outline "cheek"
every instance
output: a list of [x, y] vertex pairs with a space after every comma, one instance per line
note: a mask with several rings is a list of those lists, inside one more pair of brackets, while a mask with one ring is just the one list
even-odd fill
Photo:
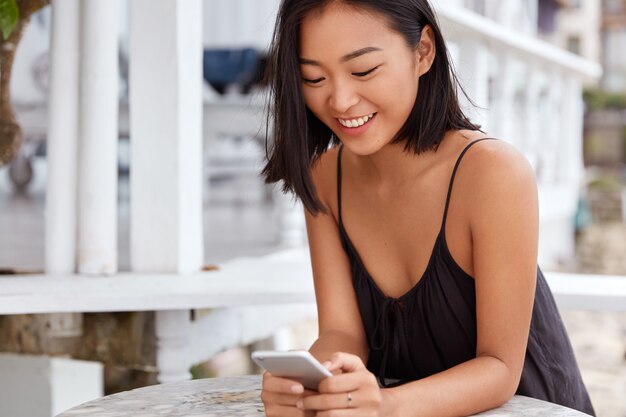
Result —
[[303, 86], [303, 96], [305, 104], [313, 113], [317, 115], [320, 113], [322, 100], [321, 100], [319, 92], [309, 89], [305, 86]]
[[418, 81], [408, 77], [390, 77], [388, 80], [377, 87], [377, 97], [379, 97], [379, 105], [392, 109], [393, 113], [399, 117], [403, 117], [409, 113], [413, 107], [417, 96]]
[[318, 91], [306, 91], [306, 86], [303, 92], [303, 96], [306, 107], [322, 122], [327, 123], [324, 118], [324, 112], [323, 99]]

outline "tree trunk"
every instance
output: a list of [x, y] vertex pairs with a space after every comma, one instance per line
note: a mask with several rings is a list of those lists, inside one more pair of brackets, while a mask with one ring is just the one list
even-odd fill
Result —
[[49, 0], [18, 0], [20, 19], [10, 36], [5, 40], [1, 35], [0, 50], [0, 167], [8, 163], [15, 157], [22, 143], [22, 132], [21, 128], [17, 122], [11, 100], [10, 85], [11, 73], [17, 47], [32, 14], [49, 4]]

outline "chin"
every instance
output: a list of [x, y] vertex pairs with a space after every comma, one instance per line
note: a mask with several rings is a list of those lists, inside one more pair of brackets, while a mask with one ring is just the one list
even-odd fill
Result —
[[339, 137], [345, 148], [346, 148], [353, 154], [359, 156], [365, 157], [366, 156], [371, 156], [377, 153], [389, 143], [380, 141], [381, 142], [357, 138], [344, 138]]

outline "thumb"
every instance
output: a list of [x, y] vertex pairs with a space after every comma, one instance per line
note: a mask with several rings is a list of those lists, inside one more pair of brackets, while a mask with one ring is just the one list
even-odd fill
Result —
[[363, 362], [360, 357], [352, 354], [341, 352], [336, 352], [331, 356], [330, 360], [324, 363], [324, 365], [328, 370], [332, 372], [336, 371], [349, 372], [356, 372], [365, 369]]

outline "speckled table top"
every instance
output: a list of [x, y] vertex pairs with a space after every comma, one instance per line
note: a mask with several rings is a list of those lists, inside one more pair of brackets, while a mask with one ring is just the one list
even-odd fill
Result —
[[[173, 417], [261, 417], [265, 415], [260, 397], [260, 376], [245, 376], [243, 377], [227, 377], [178, 382], [152, 386], [119, 393], [91, 401], [61, 413], [56, 417], [75, 417], [79, 416], [100, 417], [158, 417], [162, 416]], [[477, 415], [479, 416], [502, 417], [528, 417], [532, 416], [575, 417], [586, 416], [586, 414], [550, 403], [522, 396], [516, 396], [503, 406]]]

